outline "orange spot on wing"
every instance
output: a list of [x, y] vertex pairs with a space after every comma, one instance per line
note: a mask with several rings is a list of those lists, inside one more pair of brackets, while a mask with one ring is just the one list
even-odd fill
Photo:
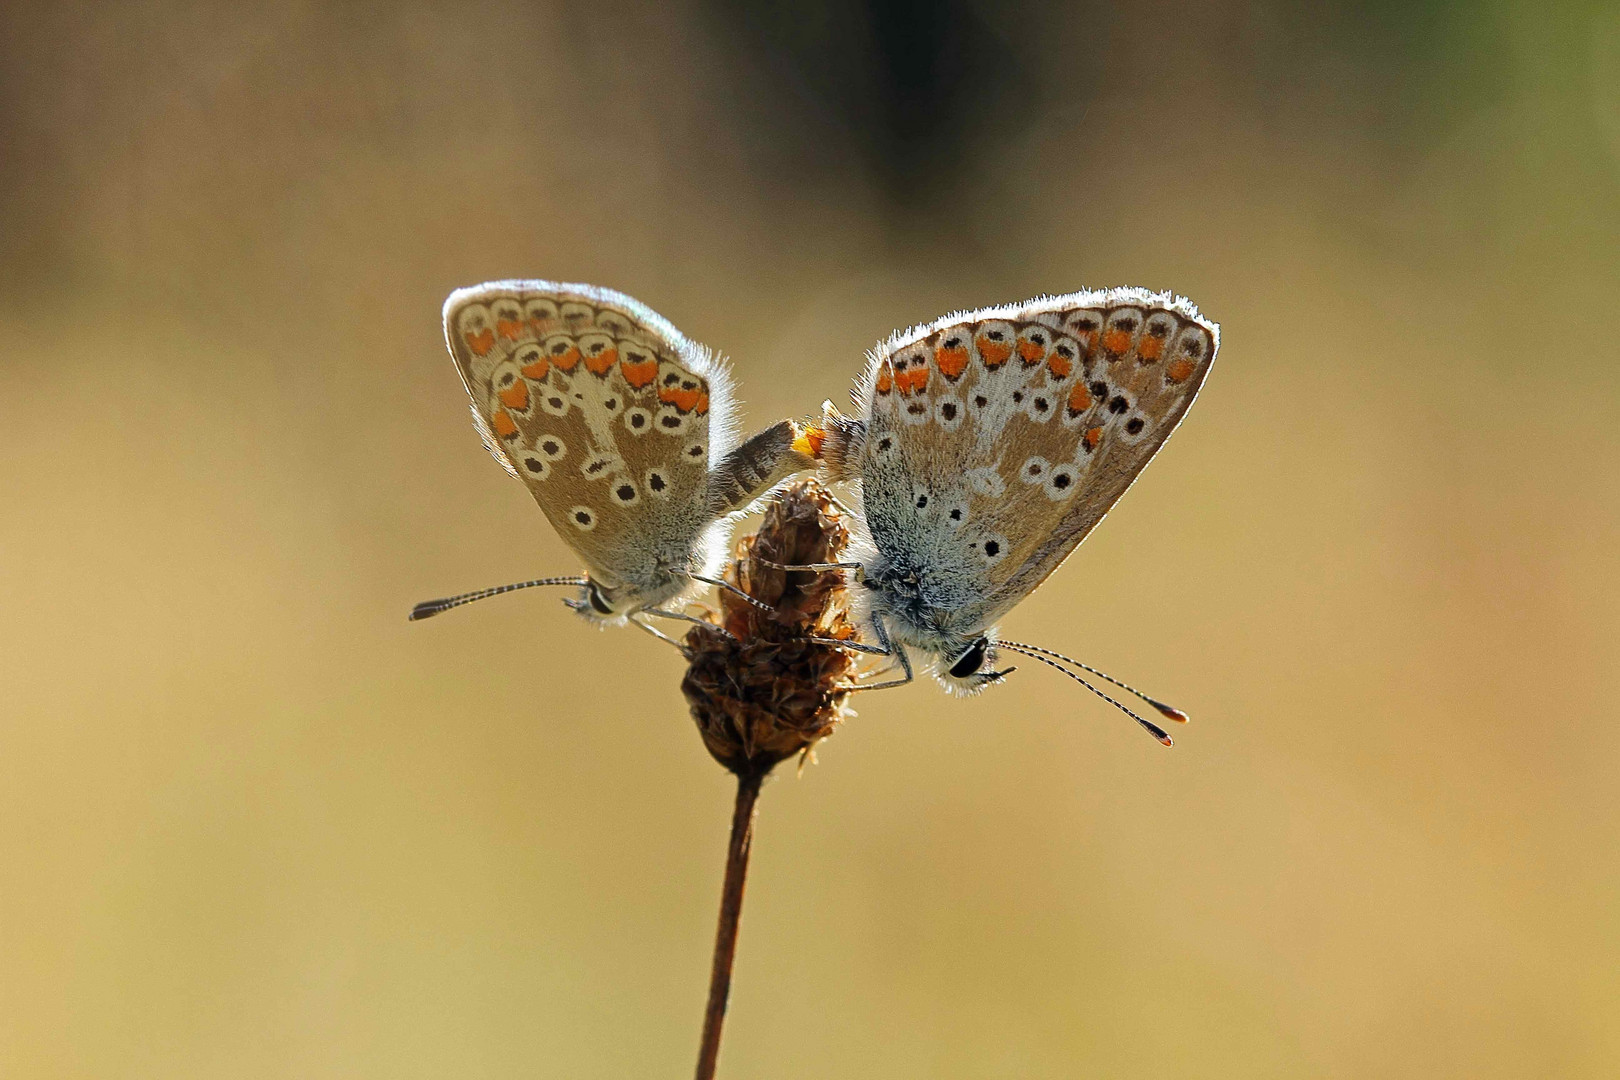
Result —
[[1072, 415], [1078, 415], [1091, 407], [1092, 401], [1088, 389], [1082, 380], [1076, 383], [1069, 396], [1067, 404], [1068, 412]]
[[540, 355], [520, 369], [523, 376], [527, 378], [537, 380], [544, 379], [548, 373], [550, 365], [544, 355]]
[[1012, 352], [1012, 346], [1004, 341], [993, 341], [981, 336], [976, 341], [980, 357], [988, 368], [997, 368], [1010, 357]]
[[619, 359], [617, 349], [609, 347], [604, 349], [600, 353], [585, 358], [585, 363], [587, 367], [593, 374], [605, 377]]
[[492, 417], [492, 427], [497, 436], [503, 439], [511, 438], [519, 432], [516, 424], [508, 412], [504, 409], [497, 409]]
[[491, 329], [487, 328], [480, 333], [476, 334], [469, 332], [464, 335], [466, 342], [474, 354], [481, 357], [487, 355], [494, 345], [494, 334]]
[[1143, 362], [1155, 361], [1160, 358], [1163, 348], [1163, 338], [1148, 335], [1142, 340], [1138, 348], [1139, 356]]
[[1114, 330], [1106, 333], [1103, 338], [1103, 347], [1112, 354], [1122, 354], [1129, 349], [1131, 341], [1131, 335], [1123, 330]]
[[511, 386], [499, 391], [498, 396], [502, 404], [509, 408], [522, 412], [526, 412], [529, 406], [529, 391], [527, 382], [522, 379], [515, 379]]
[[685, 413], [692, 411], [701, 398], [706, 398], [706, 394], [697, 389], [687, 390], [677, 387], [672, 388], [661, 388], [658, 393], [659, 400], [666, 404], [673, 404], [680, 412]]
[[621, 364], [621, 371], [628, 384], [633, 388], [640, 389], [651, 383], [657, 375], [657, 361], [649, 359], [639, 363], [627, 361]]
[[1183, 382], [1193, 373], [1195, 366], [1191, 361], [1184, 359], [1179, 359], [1172, 362], [1166, 369], [1166, 376], [1169, 381], [1176, 383]]
[[913, 394], [921, 394], [926, 388], [929, 378], [929, 368], [923, 363], [919, 362], [909, 370], [896, 374], [896, 381], [899, 385], [902, 393]]
[[965, 347], [950, 348], [940, 347], [935, 351], [935, 361], [941, 372], [948, 378], [952, 380], [958, 379], [966, 368], [969, 361], [969, 354]]
[[876, 392], [881, 395], [886, 395], [890, 393], [893, 387], [893, 373], [891, 365], [885, 360], [880, 367], [875, 386]]
[[581, 358], [581, 354], [577, 346], [570, 346], [563, 354], [552, 354], [549, 358], [550, 362], [564, 372], [572, 372], [577, 366]]
[[523, 320], [498, 319], [496, 328], [499, 334], [508, 339], [516, 339], [523, 328]]
[[1083, 436], [1083, 440], [1087, 450], [1094, 450], [1099, 443], [1102, 435], [1102, 428], [1099, 426], [1087, 430]]
[[709, 408], [709, 395], [705, 392], [699, 395], [695, 408], [695, 412], [700, 415], [706, 414]]
[[1031, 341], [1020, 341], [1018, 345], [1018, 352], [1022, 360], [1028, 365], [1032, 366], [1039, 363], [1045, 356], [1046, 350], [1044, 346]]
[[1063, 357], [1054, 350], [1047, 358], [1047, 365], [1052, 375], [1059, 379], [1066, 378], [1072, 371], [1072, 364], [1070, 360]]

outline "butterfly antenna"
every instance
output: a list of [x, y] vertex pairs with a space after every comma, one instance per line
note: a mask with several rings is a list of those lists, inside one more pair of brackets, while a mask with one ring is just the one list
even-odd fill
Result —
[[1165, 730], [1141, 716], [1122, 703], [1100, 690], [1083, 678], [1033, 649], [1027, 650], [1013, 643], [998, 641], [996, 647], [1005, 647], [1049, 666], [1073, 679], [1104, 700], [1135, 720], [1161, 743], [1166, 746], [1172, 746], [1174, 742]]
[[484, 589], [449, 597], [421, 602], [414, 606], [409, 616], [410, 621], [420, 620], [475, 601], [510, 592], [538, 586], [562, 585], [583, 586], [587, 583], [585, 578], [577, 576], [539, 579]]
[[1168, 719], [1180, 723], [1187, 723], [1189, 718], [1186, 713], [1155, 699], [1135, 688], [1099, 670], [1057, 652], [1036, 646], [1023, 643], [1000, 641], [996, 644], [1023, 651], [1027, 654], [1034, 653], [1060, 661], [1081, 669], [1130, 693], [1152, 707]]

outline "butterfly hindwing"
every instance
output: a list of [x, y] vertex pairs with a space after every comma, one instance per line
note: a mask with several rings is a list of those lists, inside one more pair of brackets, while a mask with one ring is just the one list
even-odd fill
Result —
[[706, 503], [711, 460], [731, 450], [729, 378], [721, 365], [662, 318], [626, 295], [591, 286], [507, 280], [456, 291], [444, 305], [446, 339], [469, 394], [478, 428], [497, 459], [524, 482], [552, 524], [598, 576], [613, 584], [642, 579], [655, 561], [685, 567], [701, 535], [715, 520]]
[[1066, 295], [954, 315], [896, 336], [876, 350], [856, 393], [864, 424], [859, 444], [842, 448], [841, 473], [859, 477], [868, 531], [881, 552], [922, 566], [948, 602], [936, 604], [940, 620], [981, 627], [1007, 610], [1052, 572], [1116, 502], [1180, 422], [1210, 369], [1218, 344], [1218, 329], [1184, 299], [1135, 288]]

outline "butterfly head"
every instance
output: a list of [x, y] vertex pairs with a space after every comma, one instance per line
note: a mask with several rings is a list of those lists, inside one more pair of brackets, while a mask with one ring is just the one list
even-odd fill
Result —
[[623, 594], [626, 590], [612, 588], [587, 575], [584, 579], [578, 597], [563, 600], [567, 606], [591, 622], [602, 624], [620, 623], [631, 611], [633, 606]]
[[935, 674], [948, 691], [961, 696], [971, 696], [1002, 680], [1013, 668], [997, 669], [995, 639], [989, 634], [980, 634], [952, 652], [942, 653]]

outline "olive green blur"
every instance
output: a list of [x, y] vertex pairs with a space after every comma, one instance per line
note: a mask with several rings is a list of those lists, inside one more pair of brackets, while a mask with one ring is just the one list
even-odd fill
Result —
[[482, 451], [439, 329], [439, 305], [454, 286], [525, 274], [623, 289], [732, 358], [749, 428], [840, 402], [867, 349], [893, 329], [961, 308], [1116, 283], [1175, 289], [1223, 324], [1220, 359], [1188, 420], [1107, 521], [1001, 630], [1113, 672], [1192, 714], [1174, 749], [1035, 662], [976, 700], [948, 699], [932, 681], [868, 697], [799, 777], [787, 766], [764, 791], [720, 1075], [727, 1078], [1606, 1078], [1620, 1072], [1620, 247], [1620, 9], [1612, 4], [1238, 2], [1116, 6], [625, 4], [17, 4], [0, 9], [0, 1075], [22, 1079], [684, 1077], [695, 1059], [730, 811], [731, 781], [704, 753], [679, 691], [680, 657], [639, 632], [594, 632], [549, 590], [525, 591], [410, 624], [414, 601], [580, 568], [525, 492]]

